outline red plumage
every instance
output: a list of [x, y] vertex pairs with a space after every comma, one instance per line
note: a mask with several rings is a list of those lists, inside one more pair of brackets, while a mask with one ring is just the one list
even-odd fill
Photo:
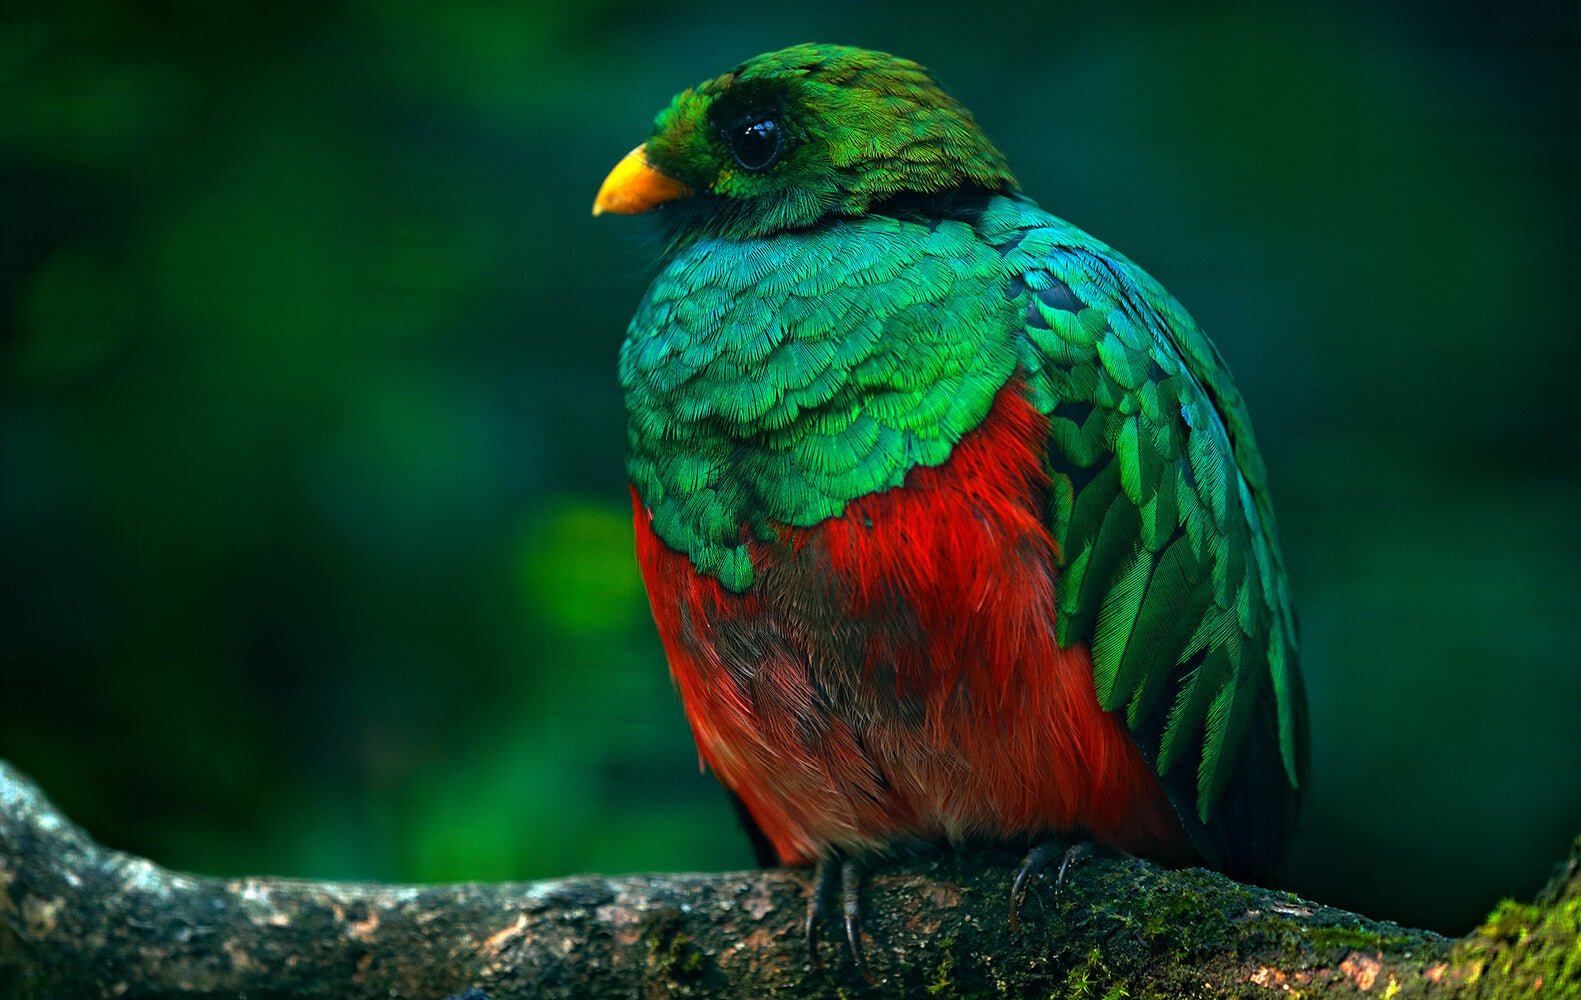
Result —
[[1048, 501], [1047, 420], [1028, 402], [1018, 379], [998, 394], [988, 418], [959, 442], [943, 466], [913, 468], [901, 487], [852, 501], [842, 515], [809, 528], [780, 527], [774, 541], [749, 541], [756, 579], [750, 592], [733, 594], [658, 539], [634, 490], [638, 556], [661, 637], [703, 760], [744, 803], [785, 863], [808, 865], [831, 846], [857, 855], [912, 840], [1009, 839], [1079, 831], [1124, 850], [1172, 864], [1190, 860], [1188, 841], [1162, 789], [1119, 718], [1099, 708], [1086, 644], [1060, 649], [1054, 639], [1058, 554], [1042, 518]]

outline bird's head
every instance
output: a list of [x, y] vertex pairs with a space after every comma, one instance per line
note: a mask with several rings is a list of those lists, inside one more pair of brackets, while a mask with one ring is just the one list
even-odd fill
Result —
[[593, 212], [637, 213], [661, 208], [674, 246], [707, 236], [748, 237], [807, 227], [827, 217], [856, 216], [893, 204], [955, 193], [1010, 192], [1016, 185], [1002, 155], [984, 135], [969, 112], [917, 64], [882, 53], [844, 46], [806, 44], [755, 57], [724, 75], [681, 93], [656, 117], [651, 135], [612, 170], [596, 198]]

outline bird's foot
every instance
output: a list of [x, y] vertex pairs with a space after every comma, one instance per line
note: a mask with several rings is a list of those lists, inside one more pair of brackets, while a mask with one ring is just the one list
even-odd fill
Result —
[[[1009, 900], [1009, 923], [1012, 933], [1018, 929], [1018, 910], [1032, 879], [1045, 869], [1063, 844], [1053, 841], [1045, 841], [1032, 848], [1025, 857], [1014, 879]], [[1056, 901], [1070, 868], [1092, 855], [1094, 848], [1093, 842], [1089, 840], [1075, 843], [1065, 848], [1055, 879]]]
[[828, 895], [839, 883], [845, 935], [856, 967], [868, 984], [875, 984], [877, 980], [867, 963], [861, 941], [863, 919], [860, 893], [863, 869], [851, 858], [826, 855], [818, 859], [814, 870], [812, 891], [809, 898], [804, 931], [810, 965], [816, 971], [824, 968], [818, 945], [819, 932], [827, 913], [826, 904]]

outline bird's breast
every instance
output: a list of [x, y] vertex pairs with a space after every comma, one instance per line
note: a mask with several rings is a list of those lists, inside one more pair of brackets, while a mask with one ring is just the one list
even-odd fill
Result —
[[1059, 557], [1044, 525], [1046, 423], [1013, 380], [999, 393], [987, 419], [940, 466], [912, 469], [901, 486], [849, 502], [841, 514], [809, 527], [781, 525], [768, 539], [748, 541], [758, 578], [746, 593], [732, 593], [655, 535], [648, 510], [637, 501], [639, 553], [661, 635], [703, 757], [743, 800], [786, 860], [807, 859], [830, 844], [861, 851], [902, 839], [1000, 837], [1085, 827], [1122, 841], [1116, 823], [1167, 826], [1167, 802], [1138, 822], [1133, 800], [1162, 793], [1119, 722], [1098, 708], [1086, 648], [1060, 649], [1054, 640]]

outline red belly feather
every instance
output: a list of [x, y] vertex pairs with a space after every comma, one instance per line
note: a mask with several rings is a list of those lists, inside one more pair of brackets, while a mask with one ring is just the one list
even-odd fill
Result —
[[757, 579], [750, 593], [731, 593], [657, 538], [634, 491], [638, 555], [660, 634], [702, 758], [744, 802], [785, 863], [805, 865], [831, 846], [860, 854], [907, 840], [1008, 839], [1079, 831], [1129, 852], [1176, 864], [1191, 860], [1187, 841], [1164, 792], [1119, 719], [1098, 706], [1086, 644], [1060, 649], [1054, 640], [1057, 552], [1045, 526], [1047, 423], [1014, 382], [1001, 391], [984, 423], [961, 440], [946, 464], [910, 471], [902, 487], [856, 500], [840, 516], [810, 528], [783, 528], [776, 542], [750, 542]]

